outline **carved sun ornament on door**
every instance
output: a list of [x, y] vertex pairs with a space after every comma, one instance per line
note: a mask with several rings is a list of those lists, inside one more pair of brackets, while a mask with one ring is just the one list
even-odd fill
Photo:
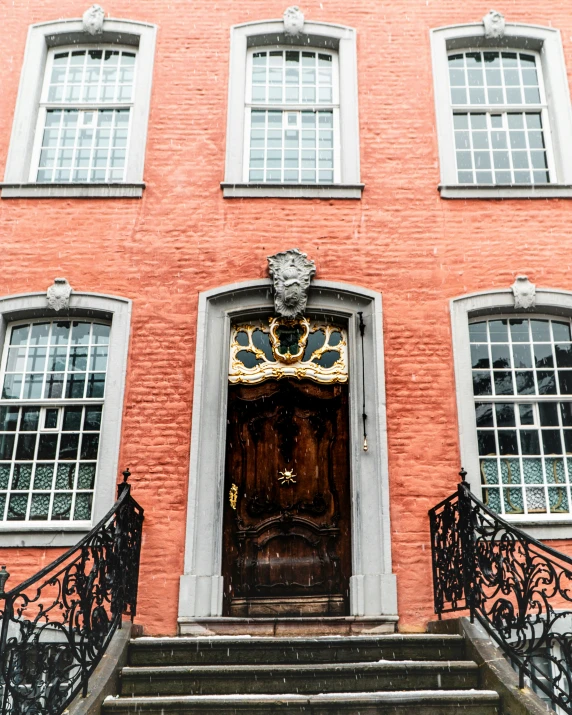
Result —
[[266, 322], [258, 321], [233, 326], [231, 337], [229, 383], [255, 384], [270, 379], [279, 379], [285, 377], [308, 379], [320, 383], [345, 383], [348, 379], [347, 356], [347, 335], [345, 330], [338, 326], [317, 322], [311, 322], [306, 318], [292, 319], [273, 317]]
[[297, 475], [293, 471], [289, 470], [286, 470], [278, 472], [278, 481], [283, 485], [295, 484]]

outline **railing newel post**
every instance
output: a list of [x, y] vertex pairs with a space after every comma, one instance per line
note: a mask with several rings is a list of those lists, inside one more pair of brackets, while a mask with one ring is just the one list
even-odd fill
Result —
[[460, 537], [462, 550], [463, 578], [465, 597], [465, 602], [470, 612], [470, 622], [474, 625], [475, 617], [475, 602], [474, 585], [475, 556], [473, 527], [471, 517], [471, 507], [470, 486], [465, 480], [466, 472], [462, 467], [459, 473], [461, 477], [461, 481], [458, 486], [459, 518]]
[[0, 573], [0, 597], [4, 602], [4, 606], [2, 610], [2, 623], [0, 631], [0, 656], [1, 674], [4, 684], [2, 702], [2, 714], [6, 713], [14, 708], [8, 708], [8, 700], [9, 690], [4, 676], [8, 675], [10, 669], [7, 661], [11, 659], [7, 649], [7, 645], [9, 625], [13, 618], [13, 597], [5, 592], [5, 584], [10, 575], [7, 571], [5, 565], [2, 565]]

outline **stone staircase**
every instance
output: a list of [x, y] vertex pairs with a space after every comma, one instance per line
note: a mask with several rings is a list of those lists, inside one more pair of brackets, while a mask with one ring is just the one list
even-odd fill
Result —
[[105, 699], [101, 715], [208, 713], [220, 715], [273, 715], [277, 713], [303, 713], [307, 715], [369, 715], [375, 713], [398, 715], [499, 715], [499, 698], [496, 692], [478, 689], [479, 676], [477, 663], [465, 660], [465, 641], [458, 635], [382, 635], [378, 636], [338, 636], [295, 638], [255, 637], [242, 636], [226, 637], [139, 638], [130, 642], [129, 665], [121, 671], [120, 695]]

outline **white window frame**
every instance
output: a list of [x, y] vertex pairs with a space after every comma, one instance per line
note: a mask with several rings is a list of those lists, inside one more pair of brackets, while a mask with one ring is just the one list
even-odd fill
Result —
[[[0, 184], [3, 198], [46, 197], [141, 198], [144, 188], [143, 175], [157, 28], [155, 24], [105, 18], [103, 34], [94, 38], [84, 31], [81, 19], [60, 20], [31, 25], [28, 32], [3, 183]], [[69, 45], [93, 48], [115, 46], [124, 49], [134, 49], [137, 55], [130, 124], [130, 137], [124, 181], [120, 183], [35, 183], [34, 161], [38, 164], [34, 152], [43, 91], [45, 85], [50, 49]]]
[[[130, 114], [126, 147], [126, 154], [125, 173], [129, 162], [129, 156], [131, 148], [131, 126], [134, 108], [133, 95], [129, 102], [123, 101], [106, 102], [102, 101], [84, 102], [57, 102], [48, 100], [48, 96], [54, 56], [58, 51], [95, 50], [100, 50], [104, 51], [110, 49], [134, 52], [136, 57], [135, 62], [133, 88], [137, 84], [137, 68], [138, 52], [136, 48], [127, 46], [117, 45], [92, 44], [75, 46], [49, 48], [36, 126], [30, 169], [29, 182], [35, 184], [38, 171], [42, 144], [42, 138], [45, 127], [47, 109], [54, 109], [87, 111], [97, 113], [98, 110], [129, 109]], [[77, 182], [69, 181], [70, 186]], [[40, 185], [53, 185], [53, 182]], [[88, 182], [92, 184], [98, 182]]]
[[3, 347], [11, 324], [37, 318], [66, 320], [81, 319], [111, 323], [107, 374], [104, 399], [56, 400], [9, 400], [14, 406], [23, 404], [49, 406], [61, 406], [65, 404], [105, 404], [102, 417], [96, 479], [92, 507], [92, 517], [90, 523], [73, 521], [47, 522], [34, 521], [24, 522], [0, 521], [0, 547], [47, 546], [71, 546], [90, 530], [107, 512], [115, 500], [119, 467], [118, 463], [131, 316], [131, 301], [126, 298], [74, 291], [71, 295], [69, 310], [57, 312], [48, 308], [45, 293], [37, 293], [0, 297], [0, 343]]
[[[440, 164], [440, 179], [439, 190], [442, 198], [491, 198], [496, 199], [525, 198], [572, 197], [572, 107], [560, 32], [553, 28], [517, 23], [506, 23], [505, 36], [501, 39], [486, 39], [483, 22], [435, 28], [430, 32], [434, 88], [434, 93]], [[455, 51], [484, 50], [520, 50], [537, 54], [539, 64], [538, 68], [544, 88], [548, 119], [545, 135], [549, 147], [548, 152], [552, 157], [549, 169], [552, 184], [511, 185], [473, 185], [459, 184], [457, 178], [453, 123], [453, 110], [464, 106], [451, 105], [449, 82], [448, 55]], [[505, 111], [505, 105], [498, 105], [499, 111]], [[471, 111], [479, 111], [481, 107], [471, 107]]]
[[[461, 464], [467, 472], [467, 480], [476, 496], [482, 499], [482, 492], [473, 391], [469, 323], [473, 318], [492, 319], [499, 317], [531, 317], [572, 318], [572, 291], [536, 289], [536, 309], [527, 311], [514, 310], [514, 297], [510, 289], [489, 291], [471, 294], [452, 299], [450, 303], [453, 351]], [[543, 539], [563, 539], [572, 537], [572, 514], [555, 514], [519, 516], [504, 515], [504, 519], [516, 524], [536, 538]], [[539, 402], [546, 398], [530, 395], [528, 402]], [[558, 401], [560, 396], [550, 396], [550, 401]], [[482, 401], [487, 401], [487, 397], [482, 395]]]
[[[332, 111], [333, 117], [333, 133], [334, 185], [340, 183], [341, 179], [340, 161], [341, 157], [340, 147], [339, 90], [339, 60], [337, 52], [330, 50], [322, 50], [332, 55], [332, 79], [333, 85], [332, 102], [322, 105], [317, 102], [307, 104], [260, 102], [252, 102], [252, 59], [254, 54], [262, 48], [254, 47], [248, 50], [247, 55], [245, 111], [244, 130], [244, 137], [243, 178], [245, 183], [249, 183], [250, 138], [251, 122], [251, 110], [276, 111], [281, 111], [285, 114], [289, 112], [299, 113], [303, 111]], [[263, 48], [266, 52], [277, 50], [286, 51], [290, 47], [276, 45]], [[308, 51], [320, 52], [319, 48], [303, 47]], [[285, 186], [297, 186], [301, 184], [293, 182], [285, 182]], [[333, 186], [329, 183], [316, 183], [320, 186]], [[319, 151], [318, 143], [315, 152]], [[316, 174], [318, 169], [316, 164]]]
[[[285, 36], [283, 20], [268, 20], [241, 24], [231, 27], [231, 35], [225, 176], [221, 186], [225, 198], [259, 197], [292, 198], [360, 199], [364, 186], [360, 181], [360, 161], [357, 71], [357, 39], [356, 30], [350, 27], [329, 23], [305, 22], [303, 34], [297, 37]], [[294, 49], [327, 50], [338, 57], [338, 86], [334, 91], [339, 93], [339, 147], [338, 172], [333, 184], [305, 183], [252, 183], [247, 181], [247, 145], [245, 100], [250, 82], [249, 63], [250, 49], [283, 49], [290, 47]]]

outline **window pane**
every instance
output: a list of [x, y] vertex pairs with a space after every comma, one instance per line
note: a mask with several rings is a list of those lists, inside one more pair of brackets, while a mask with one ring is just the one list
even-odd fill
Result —
[[9, 504], [7, 518], [9, 520], [24, 520], [26, 516], [29, 494], [11, 494]]

